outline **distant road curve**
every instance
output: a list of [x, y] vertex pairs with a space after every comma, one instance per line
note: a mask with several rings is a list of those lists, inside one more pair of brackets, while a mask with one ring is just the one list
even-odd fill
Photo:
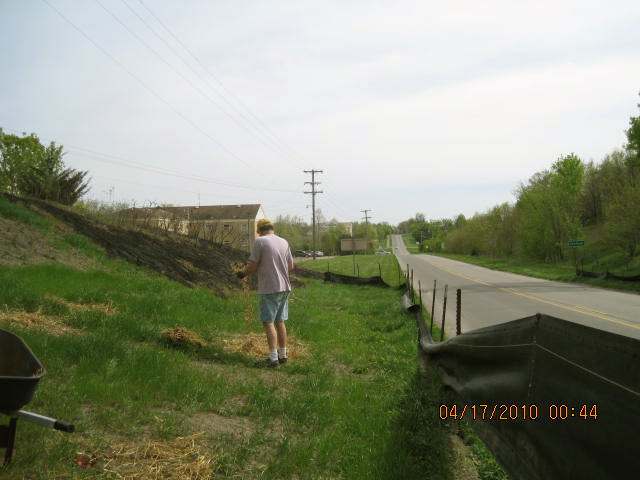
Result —
[[444, 285], [449, 284], [445, 330], [449, 333], [455, 332], [455, 289], [462, 288], [462, 332], [526, 317], [539, 312], [581, 324], [635, 338], [640, 338], [640, 295], [598, 288], [572, 283], [562, 283], [493, 270], [437, 256], [424, 254], [412, 255], [408, 252], [400, 235], [393, 235], [392, 240], [393, 250], [402, 268], [406, 270], [407, 264], [414, 272], [414, 282], [417, 290], [419, 280], [421, 285], [423, 301], [430, 309], [434, 279], [437, 279], [435, 319], [439, 325], [442, 315], [442, 301]]

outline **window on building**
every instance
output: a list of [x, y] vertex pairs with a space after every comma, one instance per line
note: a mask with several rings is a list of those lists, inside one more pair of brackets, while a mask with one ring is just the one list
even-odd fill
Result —
[[247, 223], [243, 223], [242, 225], [241, 223], [241, 232], [243, 233], [247, 233], [248, 231], [248, 225]]
[[231, 231], [231, 224], [226, 223], [224, 224], [223, 225], [223, 230], [224, 232], [228, 232]]

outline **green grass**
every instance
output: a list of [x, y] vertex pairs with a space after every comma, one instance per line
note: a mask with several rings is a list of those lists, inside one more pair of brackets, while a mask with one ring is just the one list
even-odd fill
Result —
[[405, 246], [409, 252], [410, 253], [419, 253], [419, 245], [417, 245], [415, 240], [412, 234], [402, 234], [402, 238], [404, 242]]
[[102, 260], [106, 258], [106, 255], [104, 249], [91, 242], [91, 240], [82, 235], [74, 233], [69, 233], [50, 238], [51, 243], [59, 250], [65, 251], [72, 250], [89, 258], [98, 260]]
[[[206, 434], [210, 454], [218, 460], [217, 478], [417, 478], [418, 473], [430, 472], [430, 478], [450, 478], [454, 467], [447, 454], [447, 426], [439, 422], [436, 407], [441, 390], [436, 377], [427, 380], [416, 377], [415, 325], [400, 309], [397, 290], [308, 282], [306, 287], [297, 289], [291, 302], [289, 331], [309, 347], [312, 357], [291, 363], [275, 372], [255, 368], [250, 357], [225, 352], [215, 345], [227, 335], [261, 331], [256, 321], [247, 329], [243, 317], [246, 300], [240, 293], [222, 299], [203, 289], [192, 289], [124, 265], [116, 265], [106, 271], [80, 271], [58, 265], [0, 268], [0, 308], [56, 315], [62, 323], [80, 330], [83, 334], [55, 336], [38, 330], [2, 325], [21, 335], [48, 369], [28, 409], [75, 422], [78, 432], [66, 436], [21, 421], [14, 462], [0, 474], [0, 478], [96, 478], [99, 467], [83, 470], [72, 463], [77, 451], [104, 455], [113, 441], [172, 438], [193, 432], [186, 419], [200, 411], [247, 419], [255, 429], [241, 440], [231, 435]], [[162, 329], [177, 325], [189, 327], [215, 346], [183, 350], [168, 347], [159, 340]], [[72, 311], [54, 297], [77, 303], [112, 303], [117, 313], [111, 316], [98, 311]], [[279, 427], [282, 431], [274, 437], [271, 432]]]
[[43, 217], [21, 205], [11, 202], [1, 195], [0, 196], [0, 216], [32, 226], [42, 231], [47, 231], [50, 226], [50, 222]]
[[[636, 292], [640, 292], [640, 282], [628, 282], [611, 279], [597, 278], [589, 278], [577, 276], [575, 266], [570, 263], [550, 263], [518, 258], [494, 258], [483, 256], [476, 256], [461, 254], [439, 252], [439, 253], [428, 252], [428, 253], [496, 270], [510, 272], [533, 277], [556, 281], [583, 283], [597, 287]], [[599, 257], [597, 261], [585, 262], [584, 266], [585, 270], [600, 272], [608, 270], [621, 275], [640, 275], [640, 256], [630, 264], [621, 268], [622, 261], [621, 254], [617, 253]], [[411, 234], [403, 234], [402, 238], [408, 251], [413, 254], [420, 253]]]
[[[289, 334], [305, 345], [311, 356], [292, 360], [276, 371], [256, 368], [254, 355], [223, 349], [226, 339], [261, 333], [254, 296], [235, 291], [222, 298], [203, 288], [192, 289], [122, 261], [109, 259], [103, 251], [81, 235], [60, 232], [35, 213], [16, 205], [0, 203], [0, 215], [46, 230], [53, 246], [92, 258], [91, 269], [81, 270], [59, 264], [0, 267], [0, 326], [21, 335], [48, 370], [27, 409], [75, 423], [77, 432], [67, 435], [20, 421], [14, 462], [0, 469], [0, 479], [117, 478], [102, 470], [106, 456], [116, 444], [138, 445], [148, 440], [162, 441], [202, 431], [203, 451], [215, 461], [215, 478], [308, 479], [348, 478], [359, 479], [453, 478], [456, 465], [450, 449], [451, 426], [439, 420], [438, 407], [448, 399], [434, 369], [417, 373], [415, 322], [401, 311], [398, 290], [350, 286], [311, 280], [293, 292], [290, 307]], [[378, 275], [378, 261], [386, 281], [398, 284], [395, 256], [356, 256], [362, 276]], [[162, 330], [179, 325], [198, 333], [208, 344], [203, 347], [174, 348], [161, 339]], [[13, 312], [27, 312], [72, 330], [61, 335], [48, 328], [35, 328], [11, 321]], [[79, 451], [97, 457], [97, 465], [83, 470], [74, 463]], [[472, 453], [479, 466], [486, 465], [491, 456], [481, 443]], [[352, 257], [331, 260], [331, 270], [352, 267]], [[214, 416], [210, 424], [192, 421], [195, 416]], [[231, 431], [215, 427], [223, 420], [235, 425]], [[77, 306], [109, 305], [111, 311]]]
[[[636, 292], [640, 292], [640, 282], [627, 282], [610, 279], [591, 278], [581, 277], [576, 275], [575, 266], [567, 263], [547, 263], [515, 258], [509, 259], [496, 259], [488, 257], [446, 253], [437, 253], [436, 255], [496, 270], [505, 271], [524, 275], [556, 281], [573, 282], [588, 284], [598, 287]], [[594, 267], [585, 265], [586, 269]]]
[[297, 263], [304, 268], [324, 272], [328, 269], [332, 272], [345, 275], [354, 276], [367, 277], [378, 276], [381, 271], [383, 280], [389, 285], [395, 287], [404, 284], [404, 280], [398, 266], [397, 260], [394, 255], [347, 255], [330, 258], [319, 258], [315, 260], [310, 259], [298, 260]]

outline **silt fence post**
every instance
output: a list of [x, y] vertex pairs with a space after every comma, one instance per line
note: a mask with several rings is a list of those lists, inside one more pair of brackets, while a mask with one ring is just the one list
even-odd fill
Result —
[[444, 333], [445, 321], [446, 315], [447, 297], [448, 289], [448, 285], [445, 285], [444, 293], [443, 306], [442, 318], [441, 329], [441, 336], [440, 341], [443, 341]]
[[435, 305], [435, 301], [437, 284], [437, 280], [434, 279], [434, 283], [432, 299], [431, 316], [430, 334], [433, 335], [433, 326], [434, 318], [435, 310], [434, 312]]
[[461, 333], [461, 289], [457, 289], [456, 294], [456, 335], [460, 335]]

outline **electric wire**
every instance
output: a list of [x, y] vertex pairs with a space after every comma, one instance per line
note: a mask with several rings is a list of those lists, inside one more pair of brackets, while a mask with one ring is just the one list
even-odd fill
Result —
[[[98, 5], [132, 36], [158, 59], [189, 85], [194, 90], [218, 109], [238, 126], [259, 140], [264, 145], [271, 150], [273, 150], [273, 146], [265, 141], [233, 116], [219, 103], [173, 65], [162, 55], [125, 23], [99, 0], [94, 0]], [[279, 154], [281, 152], [275, 152]]]
[[[240, 124], [233, 116], [232, 119], [244, 129], [255, 135], [266, 135], [261, 130], [254, 120], [243, 112], [222, 93], [217, 90], [209, 79], [193, 68], [189, 62], [185, 60], [183, 55], [176, 50], [172, 45], [149, 24], [145, 18], [141, 15], [125, 0], [121, 0], [124, 5], [145, 25], [147, 29], [167, 47], [188, 69], [204, 83], [237, 114], [250, 126], [253, 128], [254, 133], [248, 130], [245, 126]], [[283, 153], [288, 156], [290, 153], [285, 150], [275, 141], [270, 136], [266, 136], [270, 143], [267, 146], [271, 148], [277, 148], [279, 153]], [[227, 115], [230, 116], [218, 103], [214, 104]], [[264, 138], [258, 137], [260, 141], [264, 144]]]
[[161, 26], [187, 53], [220, 87], [224, 91], [240, 105], [247, 113], [251, 117], [256, 121], [271, 138], [293, 154], [295, 158], [302, 158], [298, 153], [284, 142], [250, 109], [239, 97], [229, 90], [216, 74], [209, 69], [191, 49], [162, 21], [158, 15], [153, 12], [142, 0], [137, 1]]
[[293, 193], [298, 191], [285, 189], [277, 189], [265, 187], [259, 187], [235, 183], [225, 182], [205, 177], [194, 175], [187, 175], [174, 171], [138, 162], [134, 162], [115, 155], [101, 153], [96, 151], [70, 145], [67, 146], [69, 150], [75, 152], [76, 155], [85, 156], [104, 163], [108, 163], [158, 174], [168, 176], [232, 188], [260, 191], [276, 192]]
[[67, 23], [80, 34], [104, 55], [112, 61], [146, 90], [165, 105], [177, 115], [199, 132], [206, 137], [219, 148], [230, 156], [250, 169], [255, 169], [256, 167], [251, 165], [213, 137], [196, 123], [172, 105], [172, 104], [159, 94], [115, 57], [67, 17], [58, 9], [47, 0], [41, 0], [55, 12]]
[[[255, 168], [213, 137], [196, 123], [185, 115], [159, 94], [103, 47], [47, 0], [41, 0], [104, 55], [113, 62], [158, 100], [165, 104], [168, 108], [230, 156], [249, 168]], [[142, 1], [138, 0], [139, 2], [187, 52], [192, 56], [202, 68], [210, 74], [225, 91], [231, 95], [240, 103], [242, 102], [228, 90], [204, 65], [186, 46]], [[120, 24], [158, 56], [183, 78], [200, 91], [194, 84], [180, 73], [169, 63], [165, 60], [151, 47], [133, 32], [104, 6], [99, 0], [95, 0], [99, 5], [114, 17]], [[155, 173], [176, 176], [192, 180], [228, 186], [235, 188], [242, 188], [255, 189], [251, 187], [234, 184], [227, 184], [217, 181], [172, 173], [161, 172], [156, 170]], [[248, 112], [267, 129], [266, 125], [245, 106]], [[286, 190], [262, 188], [261, 190], [270, 191], [284, 191]], [[125, 165], [121, 163], [121, 165], [141, 169], [142, 167], [131, 165]], [[336, 209], [341, 210], [335, 203], [328, 199]], [[110, 162], [102, 158], [101, 161]], [[275, 135], [269, 130], [269, 134]], [[294, 150], [287, 146], [290, 150]], [[211, 99], [212, 102], [217, 103]]]

